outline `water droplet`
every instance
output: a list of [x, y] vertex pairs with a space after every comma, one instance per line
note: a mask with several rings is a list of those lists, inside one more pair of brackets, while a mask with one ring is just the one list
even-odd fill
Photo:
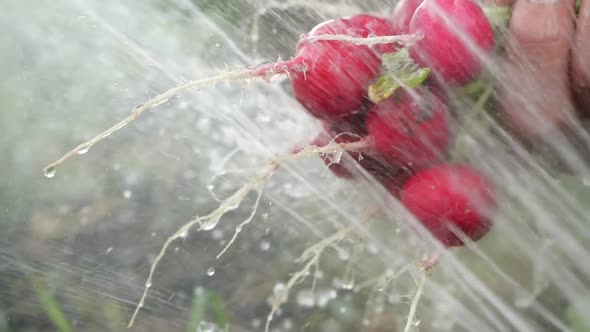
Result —
[[300, 291], [299, 291], [296, 296], [296, 302], [299, 306], [307, 308], [312, 308], [315, 304], [315, 297], [311, 289], [305, 289]]
[[200, 225], [200, 229], [206, 231], [212, 230], [218, 224], [215, 222], [207, 222], [205, 223], [201, 223]]
[[235, 232], [238, 233], [242, 231], [242, 225], [239, 225], [235, 227]]
[[216, 330], [216, 326], [212, 323], [203, 321], [203, 322], [200, 323], [197, 329], [197, 332], [213, 332]]
[[369, 254], [374, 255], [378, 254], [379, 250], [377, 246], [373, 244], [368, 244], [370, 245], [367, 245], [366, 249]]
[[212, 232], [212, 238], [216, 240], [218, 240], [222, 238], [223, 236], [223, 231], [218, 229], [217, 229]]
[[53, 178], [55, 176], [56, 172], [56, 168], [53, 166], [49, 167], [44, 170], [44, 176], [48, 178]]
[[341, 283], [341, 289], [346, 290], [352, 290], [354, 287], [354, 279], [350, 278], [352, 279], [346, 280], [342, 280]]
[[344, 261], [348, 261], [346, 260], [350, 259], [350, 255], [348, 251], [344, 250], [339, 250], [338, 253], [338, 258]]
[[153, 104], [152, 107], [155, 107], [163, 104], [167, 102], [169, 102], [167, 101], [171, 98], [168, 98], [161, 100]]
[[264, 213], [263, 215], [262, 213], [262, 218], [263, 220], [267, 220], [267, 219], [269, 215], [269, 213]]
[[590, 178], [584, 177], [583, 180], [583, 185], [587, 187], [590, 187]]
[[145, 287], [148, 288], [150, 288], [152, 285], [151, 281], [146, 281], [145, 283]]
[[265, 240], [262, 240], [260, 244], [260, 248], [262, 251], [266, 251], [270, 249], [270, 245], [271, 245], [269, 241]]
[[87, 153], [91, 147], [91, 145], [86, 145], [82, 147], [77, 151], [77, 154], [82, 155]]
[[252, 327], [257, 329], [258, 328], [261, 326], [262, 322], [260, 319], [254, 319], [251, 321], [251, 325]]
[[284, 329], [287, 330], [291, 330], [293, 326], [293, 324], [291, 320], [289, 319], [285, 319], [282, 324]]
[[196, 295], [201, 295], [205, 292], [204, 291], [203, 287], [198, 286], [194, 288], [193, 293]]
[[123, 196], [125, 199], [129, 199], [131, 198], [133, 194], [131, 190], [127, 190], [123, 191]]
[[156, 235], [156, 232], [152, 232], [151, 235], [153, 237], [157, 236]]
[[109, 247], [106, 251], [107, 254], [111, 252], [113, 249], [113, 247]]
[[421, 322], [420, 320], [415, 320], [417, 321], [414, 321], [412, 325], [415, 326], [419, 326]]
[[215, 272], [215, 268], [211, 267], [209, 268], [208, 268], [207, 272], [206, 272], [208, 276], [212, 276], [214, 275], [216, 271]]
[[189, 235], [188, 234], [186, 231], [179, 234], [180, 239], [181, 238], [185, 238]]

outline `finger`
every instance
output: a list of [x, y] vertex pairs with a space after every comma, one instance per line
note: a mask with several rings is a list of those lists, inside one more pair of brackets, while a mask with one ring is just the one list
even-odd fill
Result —
[[556, 129], [564, 129], [575, 114], [570, 89], [569, 72], [569, 55], [574, 27], [574, 18], [572, 14], [573, 0], [540, 1], [518, 0], [513, 9], [509, 30], [506, 68], [506, 76], [503, 80], [503, 92], [502, 101], [504, 122], [518, 135], [528, 140], [534, 140], [545, 137]]
[[482, 0], [482, 3], [484, 7], [487, 6], [512, 6], [517, 1], [515, 0]]
[[581, 112], [586, 116], [590, 116], [590, 0], [583, 0], [579, 11], [574, 43], [574, 47], [572, 51], [572, 83], [574, 91], [576, 95]]

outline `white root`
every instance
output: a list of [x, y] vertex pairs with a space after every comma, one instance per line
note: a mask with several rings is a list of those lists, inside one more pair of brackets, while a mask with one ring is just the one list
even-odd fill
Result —
[[137, 316], [140, 310], [144, 305], [148, 292], [152, 285], [154, 273], [159, 263], [163, 257], [166, 251], [172, 242], [177, 239], [184, 236], [194, 226], [199, 224], [199, 230], [209, 230], [214, 228], [224, 214], [232, 210], [237, 208], [243, 199], [247, 195], [252, 191], [259, 191], [259, 196], [253, 208], [253, 212], [248, 219], [251, 219], [256, 210], [262, 191], [262, 189], [277, 168], [277, 165], [272, 165], [260, 175], [243, 186], [230, 196], [221, 202], [217, 209], [205, 216], [201, 217], [197, 217], [182, 226], [171, 236], [167, 239], [150, 267], [149, 273], [145, 283], [144, 291], [128, 324], [128, 328], [132, 327]]
[[397, 43], [406, 46], [410, 46], [423, 39], [423, 35], [419, 34], [410, 34], [390, 36], [364, 37], [353, 37], [348, 35], [334, 34], [323, 34], [325, 35], [311, 36], [307, 37], [306, 39], [312, 42], [321, 40], [328, 41], [338, 41], [349, 42], [357, 45], [361, 45], [372, 46], [380, 44], [388, 44]]
[[426, 271], [422, 270], [419, 272], [420, 276], [418, 280], [416, 280], [417, 288], [416, 292], [412, 300], [408, 316], [404, 330], [404, 332], [410, 332], [415, 324], [415, 319], [416, 317], [418, 304], [423, 293], [427, 278], [428, 275]]
[[[78, 146], [68, 152], [60, 158], [47, 166], [43, 170], [46, 175], [51, 174], [51, 177], [55, 172], [56, 168], [70, 158], [76, 155], [85, 153], [94, 145], [132, 122], [146, 111], [152, 108], [167, 102], [171, 98], [180, 93], [190, 90], [202, 88], [224, 82], [245, 81], [259, 77], [253, 69], [245, 69], [243, 70], [225, 73], [212, 77], [188, 82], [168, 90], [135, 107], [129, 115], [108, 129], [100, 133], [91, 139], [78, 145]], [[284, 69], [277, 65], [277, 73]], [[272, 75], [273, 70], [269, 70], [269, 75]]]
[[347, 234], [354, 230], [354, 226], [350, 226], [320, 241], [303, 252], [303, 253], [295, 262], [299, 264], [306, 262], [303, 268], [296, 272], [288, 281], [281, 294], [276, 298], [272, 304], [271, 310], [267, 317], [265, 328], [265, 332], [269, 332], [270, 325], [276, 313], [280, 308], [288, 299], [289, 292], [292, 287], [301, 282], [310, 274], [310, 269], [318, 264], [321, 255], [325, 249], [338, 243], [344, 239]]
[[[262, 195], [263, 189], [269, 179], [283, 162], [324, 154], [334, 153], [347, 150], [354, 151], [365, 149], [371, 142], [362, 140], [357, 142], [339, 144], [333, 141], [325, 146], [319, 147], [311, 145], [305, 147], [298, 152], [282, 156], [278, 156], [268, 161], [266, 169], [258, 176], [244, 185], [230, 196], [221, 201], [217, 209], [205, 216], [201, 217], [197, 217], [182, 226], [171, 236], [167, 239], [150, 267], [149, 273], [145, 283], [144, 291], [129, 322], [128, 327], [132, 327], [137, 316], [140, 310], [144, 305], [149, 289], [152, 284], [154, 273], [170, 244], [177, 239], [184, 236], [194, 225], [199, 225], [198, 231], [213, 229], [218, 223], [224, 214], [238, 207], [244, 197], [254, 190], [258, 192], [256, 200], [247, 219], [238, 225], [231, 240], [218, 255], [217, 258], [224, 254], [235, 241], [243, 226], [251, 222], [255, 215]], [[302, 271], [309, 271], [311, 266], [318, 263], [319, 255], [324, 248], [340, 241], [336, 239], [340, 236], [344, 236], [341, 231], [319, 243], [315, 246], [305, 251], [297, 261], [299, 263], [311, 259]], [[305, 277], [301, 274], [297, 274], [293, 277]], [[272, 316], [278, 309], [279, 303], [277, 309], [272, 312]], [[317, 258], [312, 254], [317, 252]]]

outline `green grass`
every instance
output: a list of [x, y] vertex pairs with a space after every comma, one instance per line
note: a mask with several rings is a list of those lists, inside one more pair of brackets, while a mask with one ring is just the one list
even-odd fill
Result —
[[210, 310], [213, 321], [216, 325], [225, 330], [229, 329], [229, 315], [221, 297], [218, 293], [208, 290], [202, 290], [195, 293], [189, 319], [189, 323], [187, 325], [187, 332], [195, 332], [205, 317], [208, 307]]
[[72, 332], [73, 330], [66, 316], [54, 295], [42, 282], [35, 282], [34, 287], [40, 304], [49, 319], [58, 331], [63, 332]]

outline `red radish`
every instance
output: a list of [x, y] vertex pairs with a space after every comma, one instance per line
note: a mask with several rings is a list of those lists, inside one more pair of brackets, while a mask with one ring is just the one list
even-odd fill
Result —
[[361, 136], [365, 136], [367, 132], [366, 129], [366, 114], [361, 112], [348, 116], [339, 118], [337, 121], [323, 121], [323, 127], [326, 133], [329, 133], [332, 137], [342, 133], [346, 133]]
[[391, 97], [381, 102], [374, 107], [368, 117], [367, 124], [368, 135], [373, 139], [374, 149], [386, 160], [394, 164], [415, 169], [419, 169], [441, 160], [449, 145], [451, 139], [450, 124], [450, 114], [445, 102], [435, 94], [424, 87], [412, 90], [418, 94], [418, 100], [416, 100], [406, 91], [399, 91]]
[[396, 172], [386, 177], [381, 178], [380, 181], [383, 186], [395, 197], [399, 199], [401, 194], [401, 190], [406, 183], [413, 175], [412, 170], [405, 168], [401, 168]]
[[410, 48], [410, 54], [420, 65], [430, 68], [444, 84], [464, 85], [474, 79], [482, 70], [482, 55], [490, 55], [494, 50], [495, 44], [493, 30], [482, 9], [474, 2], [470, 0], [426, 0], [416, 11], [410, 23], [410, 33], [422, 34], [425, 38]]
[[[319, 40], [311, 42], [305, 38], [297, 45], [297, 55], [295, 61], [305, 65], [306, 71], [291, 71], [291, 81], [295, 97], [311, 114], [318, 118], [331, 119], [352, 114], [360, 109], [367, 94], [367, 88], [377, 77], [381, 68], [381, 61], [378, 48], [372, 49], [367, 46], [338, 41]], [[338, 34], [356, 37], [380, 36], [393, 34], [393, 30], [387, 21], [377, 18], [371, 20], [367, 14], [361, 16], [329, 21], [319, 25], [308, 34], [307, 38], [324, 34]]]
[[393, 25], [396, 32], [400, 34], [407, 34], [409, 31], [410, 22], [417, 8], [422, 4], [424, 0], [401, 0], [395, 6], [391, 16], [391, 20]]
[[443, 165], [421, 171], [408, 180], [401, 193], [401, 201], [407, 210], [413, 214], [437, 239], [447, 247], [464, 245], [463, 241], [451, 230], [450, 225], [455, 226], [473, 241], [477, 241], [489, 231], [492, 225], [492, 217], [497, 209], [495, 187], [491, 181], [476, 170], [462, 165]]
[[[383, 18], [377, 16], [365, 14], [358, 14], [347, 18], [355, 25], [360, 26], [359, 32], [362, 37], [381, 36], [392, 36], [401, 34], [401, 32], [395, 29], [391, 22]], [[391, 53], [397, 50], [398, 45], [390, 43], [388, 44], [378, 44], [374, 46], [376, 51], [381, 54]]]
[[[387, 35], [393, 37], [393, 29], [388, 21], [367, 15], [362, 15], [327, 21], [317, 26], [299, 41], [296, 48], [296, 56], [292, 60], [262, 65], [255, 68], [224, 73], [213, 77], [187, 82], [162, 93], [139, 105], [124, 119], [73, 149], [57, 160], [44, 168], [44, 172], [47, 177], [53, 177], [57, 167], [71, 157], [79, 154], [133, 121], [148, 110], [168, 100], [179, 93], [194, 89], [199, 89], [222, 82], [246, 81], [258, 78], [270, 79], [280, 75], [290, 75], [295, 98], [313, 115], [318, 118], [331, 120], [361, 112], [369, 101], [366, 97], [368, 87], [379, 75], [381, 68], [381, 53], [389, 48], [382, 43], [373, 44], [370, 40], [365, 44], [363, 39], [370, 36], [378, 37]], [[387, 44], [406, 43], [412, 40], [412, 36], [402, 36], [398, 38], [389, 38]], [[339, 35], [332, 38], [325, 35]]]

